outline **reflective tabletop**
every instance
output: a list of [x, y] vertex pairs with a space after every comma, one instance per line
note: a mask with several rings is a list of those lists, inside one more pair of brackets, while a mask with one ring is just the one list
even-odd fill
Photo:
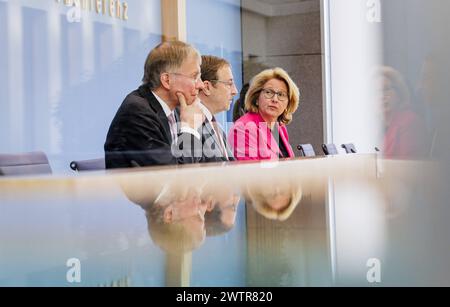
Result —
[[33, 177], [0, 178], [0, 286], [306, 286], [449, 285], [448, 215], [446, 175], [439, 165], [433, 162], [384, 160], [374, 155], [350, 154], [346, 155], [270, 162], [217, 164], [180, 167], [145, 168], [133, 171], [81, 173], [68, 177], [47, 176]]

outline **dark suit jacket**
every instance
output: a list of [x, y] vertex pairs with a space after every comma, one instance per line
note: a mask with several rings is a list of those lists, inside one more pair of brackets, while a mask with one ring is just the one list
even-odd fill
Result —
[[227, 141], [225, 133], [219, 128], [222, 135], [223, 141], [228, 155], [228, 159], [223, 155], [220, 148], [219, 141], [216, 135], [212, 126], [207, 119], [202, 125], [201, 132], [203, 148], [202, 158], [200, 162], [214, 162], [233, 161], [235, 160], [230, 146]]
[[179, 150], [173, 150], [171, 145], [172, 141], [168, 119], [161, 106], [150, 90], [148, 86], [141, 86], [126, 97], [116, 114], [110, 126], [104, 147], [105, 153], [106, 169], [117, 168], [125, 168], [139, 166], [168, 165], [173, 164], [182, 164], [199, 162], [201, 158], [201, 141], [191, 134], [187, 133], [179, 134], [177, 147]]

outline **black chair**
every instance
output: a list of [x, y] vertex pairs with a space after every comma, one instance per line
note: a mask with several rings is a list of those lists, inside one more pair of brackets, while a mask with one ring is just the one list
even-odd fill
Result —
[[76, 161], [72, 161], [70, 164], [70, 168], [75, 171], [88, 171], [105, 170], [105, 159], [103, 158], [99, 158], [97, 159], [84, 160]]
[[357, 153], [356, 149], [353, 143], [349, 143], [347, 144], [342, 144], [341, 147], [344, 148], [347, 154], [352, 153]]
[[49, 163], [47, 156], [44, 152], [28, 152], [30, 153], [7, 154], [0, 154], [0, 176], [28, 175], [52, 174], [52, 170]]
[[333, 144], [322, 144], [322, 148], [325, 155], [338, 155], [338, 152], [336, 146]]
[[297, 147], [297, 149], [302, 153], [300, 154], [304, 157], [312, 157], [316, 156], [315, 152], [311, 144], [299, 144]]

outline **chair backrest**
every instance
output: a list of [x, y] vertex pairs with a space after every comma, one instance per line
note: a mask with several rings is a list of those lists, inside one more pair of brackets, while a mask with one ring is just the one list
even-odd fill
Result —
[[337, 155], [338, 153], [336, 146], [333, 144], [322, 144], [322, 148], [325, 155]]
[[300, 154], [304, 157], [313, 157], [316, 155], [314, 150], [311, 144], [299, 144], [297, 147], [297, 149], [302, 153]]
[[105, 168], [105, 159], [103, 158], [100, 158], [96, 159], [84, 160], [76, 161], [72, 161], [70, 164], [70, 168], [75, 171], [89, 171], [104, 170]]
[[357, 152], [355, 147], [353, 143], [350, 143], [346, 144], [342, 144], [341, 147], [344, 148], [347, 154], [351, 153], [355, 153]]
[[0, 176], [28, 175], [48, 174], [52, 174], [52, 170], [49, 163], [47, 156], [44, 152], [28, 152], [30, 153], [6, 154], [0, 154]]

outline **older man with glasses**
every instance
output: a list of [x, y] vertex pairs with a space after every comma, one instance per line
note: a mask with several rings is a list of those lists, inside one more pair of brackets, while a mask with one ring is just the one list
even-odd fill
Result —
[[[203, 87], [200, 68], [201, 62], [201, 57], [198, 51], [188, 44], [177, 41], [161, 43], [150, 52], [145, 64], [143, 82], [141, 86], [126, 97], [116, 114], [110, 126], [104, 147], [106, 164], [107, 168], [123, 168], [143, 166], [195, 163], [200, 161], [202, 144], [200, 135], [198, 131], [204, 121], [204, 116], [199, 106], [198, 94]], [[174, 111], [179, 106], [179, 113]]]

